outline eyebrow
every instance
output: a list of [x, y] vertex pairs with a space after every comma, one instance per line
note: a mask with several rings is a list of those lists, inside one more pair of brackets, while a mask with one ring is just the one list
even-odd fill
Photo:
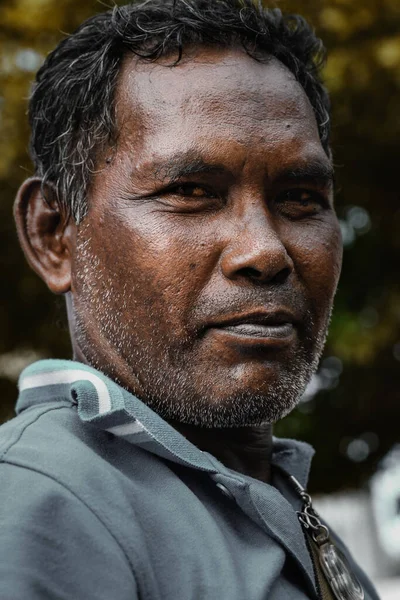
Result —
[[[183, 152], [179, 152], [171, 156], [166, 159], [160, 158], [155, 159], [149, 167], [151, 175], [162, 182], [173, 182], [182, 177], [204, 173], [228, 173], [232, 174], [232, 172], [225, 164], [216, 162], [209, 162], [203, 158], [201, 154], [193, 150], [188, 150]], [[284, 167], [274, 175], [273, 180], [278, 183], [311, 183], [326, 186], [334, 186], [335, 181], [333, 166], [327, 161], [313, 159], [301, 165], [296, 164]]]
[[188, 151], [179, 153], [165, 160], [159, 162], [157, 161], [152, 164], [152, 170], [157, 179], [173, 181], [183, 177], [201, 173], [220, 173], [229, 171], [225, 165], [221, 163], [208, 162], [198, 154], [192, 151]]
[[335, 181], [334, 170], [333, 166], [328, 162], [323, 162], [319, 160], [314, 160], [308, 162], [301, 166], [295, 165], [292, 167], [286, 167], [275, 175], [274, 180], [279, 183], [284, 182], [294, 183], [305, 182], [328, 186], [334, 186]]

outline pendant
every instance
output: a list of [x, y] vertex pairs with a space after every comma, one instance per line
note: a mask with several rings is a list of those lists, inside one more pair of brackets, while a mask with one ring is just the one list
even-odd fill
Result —
[[330, 534], [329, 530], [321, 521], [318, 514], [313, 507], [311, 497], [294, 477], [290, 475], [290, 478], [302, 499], [304, 503], [302, 510], [297, 512], [300, 523], [315, 543], [318, 554], [319, 561], [326, 580], [332, 592], [337, 600], [364, 600], [365, 596], [362, 586], [353, 572], [346, 558], [336, 547], [330, 540]]
[[364, 592], [360, 583], [347, 564], [347, 560], [343, 555], [331, 542], [327, 541], [318, 546], [319, 562], [326, 578], [337, 600], [364, 600]]

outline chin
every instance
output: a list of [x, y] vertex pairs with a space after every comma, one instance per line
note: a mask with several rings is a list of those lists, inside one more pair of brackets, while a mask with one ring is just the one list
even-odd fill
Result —
[[[308, 364], [307, 369], [303, 369], [295, 374], [291, 371], [275, 373], [264, 371], [264, 378], [253, 372], [251, 378], [249, 372], [243, 373], [243, 378], [233, 377], [204, 377], [200, 385], [192, 387], [187, 382], [182, 386], [182, 380], [169, 387], [162, 395], [148, 396], [144, 400], [154, 411], [167, 420], [207, 428], [219, 428], [253, 426], [258, 426], [266, 423], [273, 424], [288, 414], [297, 404], [302, 395], [312, 373]], [[215, 385], [215, 381], [220, 381], [220, 385]]]
[[156, 366], [148, 363], [142, 371], [141, 387], [137, 395], [149, 406], [165, 420], [190, 425], [209, 428], [256, 426], [266, 423], [274, 424], [295, 408], [318, 364], [319, 352], [315, 352], [315, 348], [306, 348], [302, 347], [291, 353], [290, 357], [277, 353], [268, 357], [252, 356], [242, 357], [222, 356], [208, 354], [205, 360], [203, 355], [191, 356], [191, 360], [178, 360], [172, 367], [170, 360], [160, 360]]

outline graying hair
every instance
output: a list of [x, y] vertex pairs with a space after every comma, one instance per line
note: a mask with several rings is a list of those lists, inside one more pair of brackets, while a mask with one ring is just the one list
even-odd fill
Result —
[[129, 4], [97, 15], [84, 22], [73, 34], [62, 40], [48, 56], [38, 72], [29, 104], [29, 114], [32, 133], [30, 148], [37, 175], [41, 178], [43, 195], [47, 200], [50, 189], [62, 209], [79, 224], [87, 213], [89, 188], [101, 153], [116, 143], [117, 135], [115, 120], [114, 100], [120, 67], [125, 56], [131, 53], [145, 60], [155, 61], [162, 56], [174, 56], [173, 64], [178, 63], [186, 46], [242, 47], [258, 61], [267, 55], [275, 57], [288, 67], [302, 86], [314, 110], [322, 144], [328, 156], [330, 130], [329, 99], [321, 80], [321, 69], [325, 56], [323, 44], [303, 18], [297, 15], [283, 15], [279, 9], [265, 9], [258, 0], [147, 0], [140, 4]]

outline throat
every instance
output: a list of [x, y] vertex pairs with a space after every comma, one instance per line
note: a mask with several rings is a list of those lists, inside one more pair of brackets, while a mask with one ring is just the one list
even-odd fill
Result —
[[269, 483], [271, 479], [272, 433], [272, 425], [265, 425], [250, 427], [228, 428], [202, 428], [175, 422], [169, 423], [192, 443], [201, 450], [209, 453], [230, 469], [264, 482]]

